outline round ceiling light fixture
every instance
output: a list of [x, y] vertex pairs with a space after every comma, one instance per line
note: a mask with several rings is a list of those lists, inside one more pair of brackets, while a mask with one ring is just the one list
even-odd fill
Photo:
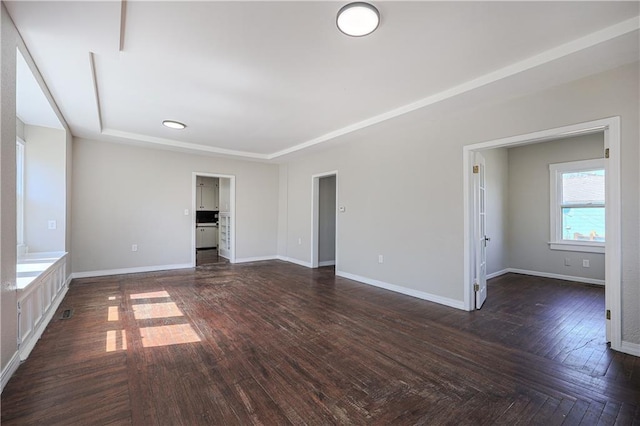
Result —
[[164, 126], [172, 129], [176, 129], [181, 130], [187, 127], [185, 124], [177, 121], [171, 120], [164, 120], [162, 123]]
[[353, 2], [342, 7], [338, 12], [336, 22], [338, 29], [345, 34], [350, 36], [357, 37], [366, 36], [376, 30], [380, 22], [380, 15], [378, 10], [371, 4], [363, 2]]

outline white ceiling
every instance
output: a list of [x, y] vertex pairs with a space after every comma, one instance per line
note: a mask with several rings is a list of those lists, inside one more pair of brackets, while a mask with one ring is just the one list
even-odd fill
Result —
[[[440, 101], [476, 92], [504, 98], [547, 87], [638, 60], [639, 2], [373, 2], [383, 17], [379, 29], [368, 37], [353, 38], [343, 35], [335, 26], [336, 13], [345, 2], [219, 2], [125, 1], [46, 1], [4, 2], [74, 136], [112, 141], [116, 138], [198, 152], [227, 154], [266, 159], [275, 158], [415, 109], [437, 105]], [[183, 132], [164, 128], [160, 121], [171, 118], [188, 124]]]
[[22, 54], [18, 50], [17, 54], [16, 75], [16, 113], [18, 117], [23, 123], [28, 124], [60, 129], [64, 129], [37, 81], [26, 62]]

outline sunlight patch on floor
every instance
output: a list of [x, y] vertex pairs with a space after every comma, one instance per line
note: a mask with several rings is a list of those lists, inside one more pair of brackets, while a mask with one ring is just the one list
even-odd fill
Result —
[[142, 343], [144, 348], [172, 345], [179, 344], [201, 342], [200, 338], [194, 330], [189, 324], [177, 324], [173, 325], [167, 325], [161, 326], [140, 328], [140, 334], [142, 339]]
[[140, 304], [132, 306], [135, 319], [137, 320], [161, 318], [178, 317], [183, 316], [182, 312], [174, 302], [167, 302], [165, 303], [158, 303]]
[[127, 350], [126, 337], [126, 330], [108, 330], [106, 336], [106, 352], [113, 352], [119, 350]]
[[108, 316], [107, 320], [110, 321], [118, 321], [119, 319], [119, 317], [118, 306], [109, 306], [108, 309]]
[[166, 291], [155, 291], [153, 292], [140, 293], [132, 294], [129, 296], [131, 300], [143, 299], [154, 298], [169, 298], [170, 296], [168, 292]]

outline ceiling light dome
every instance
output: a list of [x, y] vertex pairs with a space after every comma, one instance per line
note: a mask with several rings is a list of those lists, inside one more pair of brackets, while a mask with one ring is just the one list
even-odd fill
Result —
[[164, 126], [169, 128], [182, 130], [183, 129], [187, 127], [185, 124], [177, 121], [171, 120], [164, 120], [162, 123]]
[[363, 2], [354, 2], [346, 5], [341, 8], [338, 13], [336, 23], [339, 30], [345, 34], [350, 36], [357, 37], [365, 36], [376, 30], [380, 21], [380, 16], [378, 10], [371, 4]]

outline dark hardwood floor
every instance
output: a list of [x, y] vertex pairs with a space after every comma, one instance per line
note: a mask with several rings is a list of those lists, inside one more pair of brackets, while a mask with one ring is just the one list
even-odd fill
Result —
[[[336, 277], [331, 267], [314, 270], [278, 261], [238, 265], [216, 264], [185, 270], [74, 280], [62, 305], [27, 361], [19, 368], [2, 393], [2, 425], [79, 425], [132, 424], [136, 425], [327, 424], [534, 424], [555, 425], [638, 424], [640, 420], [640, 358], [610, 351], [604, 341], [603, 288], [511, 274], [489, 281], [489, 297], [482, 310], [468, 313]], [[60, 319], [63, 309], [74, 309], [71, 319]]]
[[196, 249], [196, 266], [200, 266], [221, 263], [226, 263], [229, 261], [218, 254], [218, 250], [214, 248], [212, 249]]

